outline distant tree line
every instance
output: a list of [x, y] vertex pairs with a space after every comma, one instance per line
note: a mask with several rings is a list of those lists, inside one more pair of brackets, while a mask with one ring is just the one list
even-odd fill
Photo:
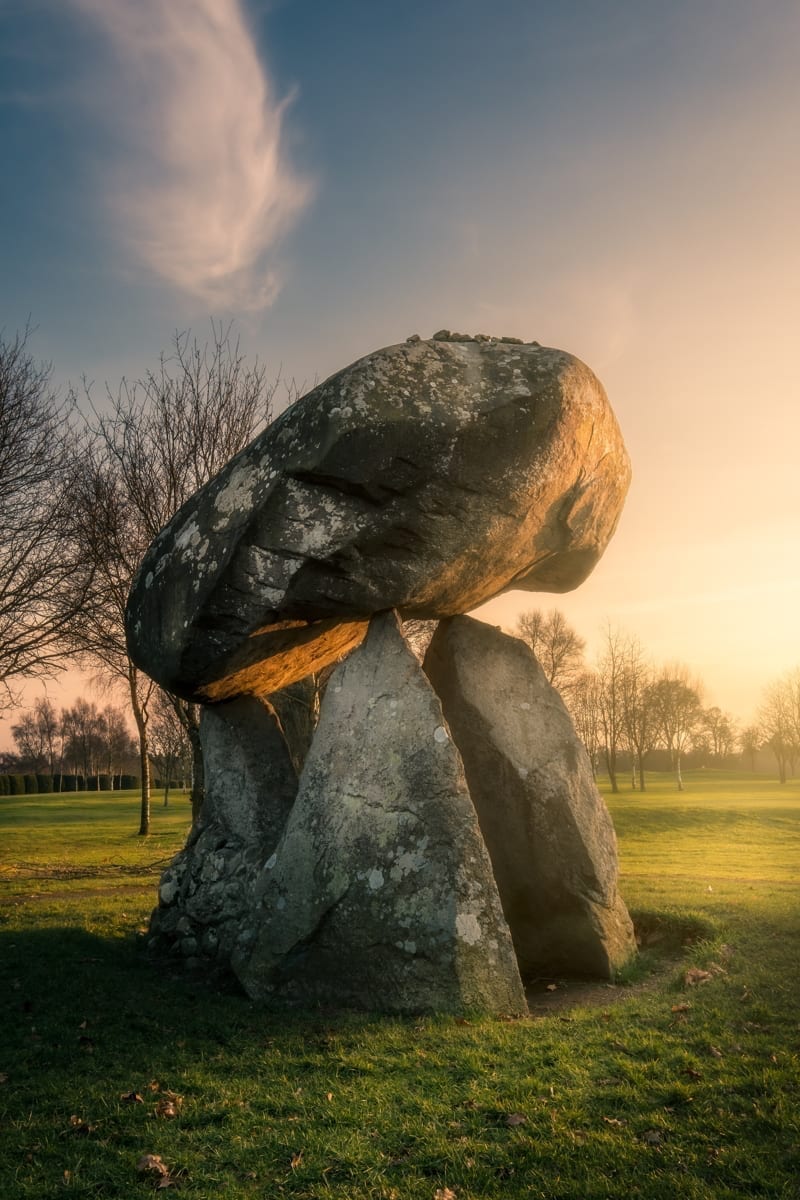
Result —
[[613, 792], [618, 792], [621, 769], [630, 771], [632, 789], [646, 790], [645, 766], [660, 752], [674, 772], [678, 790], [683, 789], [682, 766], [688, 753], [702, 765], [730, 765], [735, 756], [755, 771], [757, 753], [767, 747], [774, 753], [782, 783], [800, 762], [800, 668], [766, 688], [756, 724], [741, 728], [734, 717], [717, 706], [703, 705], [703, 684], [679, 663], [658, 666], [650, 661], [636, 637], [607, 625], [596, 662], [590, 666], [585, 661], [585, 643], [556, 608], [548, 612], [536, 609], [520, 615], [515, 633], [531, 646], [549, 682], [561, 693], [595, 769], [601, 762], [608, 775]]
[[[141, 786], [138, 771], [138, 748], [123, 707], [108, 704], [102, 708], [81, 697], [72, 706], [57, 709], [48, 698], [41, 698], [10, 727], [17, 753], [0, 755], [0, 793], [9, 794], [80, 790], [113, 790]], [[164, 789], [167, 804], [170, 786], [186, 787], [191, 778], [191, 745], [167, 698], [161, 696], [154, 709], [150, 741], [150, 757]]]

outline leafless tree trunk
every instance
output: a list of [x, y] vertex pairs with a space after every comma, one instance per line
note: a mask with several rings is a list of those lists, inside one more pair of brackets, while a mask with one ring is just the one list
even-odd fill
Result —
[[[104, 408], [95, 407], [87, 391], [83, 433], [89, 445], [74, 466], [73, 535], [93, 573], [93, 585], [70, 635], [74, 648], [112, 677], [127, 680], [139, 737], [142, 774], [142, 834], [149, 828], [150, 772], [148, 749], [148, 713], [140, 677], [128, 656], [124, 619], [130, 587], [147, 546], [183, 503], [231, 459], [270, 417], [274, 386], [266, 386], [264, 368], [257, 363], [247, 368], [230, 332], [214, 326], [212, 343], [201, 346], [186, 335], [176, 335], [171, 356], [162, 358], [158, 369], [132, 385], [124, 380], [115, 396], [108, 391]], [[202, 800], [202, 764], [195, 718], [187, 708], [185, 718], [195, 752], [193, 811], [197, 816]]]
[[65, 533], [70, 513], [69, 468], [76, 452], [75, 437], [68, 420], [70, 405], [60, 402], [51, 388], [51, 367], [35, 363], [27, 350], [28, 331], [9, 342], [0, 335], [0, 709], [17, 706], [16, 685], [24, 679], [52, 676], [64, 663], [63, 634], [84, 601], [90, 581], [83, 572], [76, 572], [76, 554]]

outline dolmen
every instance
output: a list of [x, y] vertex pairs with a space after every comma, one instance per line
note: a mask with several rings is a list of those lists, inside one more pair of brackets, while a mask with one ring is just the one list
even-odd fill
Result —
[[[251, 998], [273, 1005], [347, 1007], [390, 1012], [524, 1012], [527, 980], [567, 974], [608, 978], [636, 952], [631, 923], [618, 889], [614, 830], [566, 708], [527, 645], [465, 614], [509, 589], [563, 592], [580, 584], [596, 564], [616, 527], [630, 479], [629, 459], [603, 388], [589, 368], [568, 353], [513, 339], [442, 333], [378, 350], [339, 372], [294, 403], [179, 511], [150, 546], [134, 581], [127, 609], [128, 644], [134, 661], [168, 691], [201, 704], [206, 797], [186, 846], [165, 872], [151, 926], [151, 948], [179, 956], [190, 968], [234, 974]], [[328, 676], [314, 737], [298, 774], [278, 717], [276, 693], [322, 671]], [[439, 621], [422, 663], [402, 632], [409, 617]]]

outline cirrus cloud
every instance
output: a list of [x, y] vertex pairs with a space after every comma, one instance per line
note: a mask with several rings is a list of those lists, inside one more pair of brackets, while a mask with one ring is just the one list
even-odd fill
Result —
[[287, 101], [277, 101], [239, 0], [70, 0], [104, 37], [110, 50], [109, 62], [89, 78], [87, 94], [94, 118], [109, 125], [111, 154], [101, 168], [100, 188], [131, 257], [169, 283], [204, 300], [224, 307], [263, 308], [273, 300], [280, 282], [270, 254], [309, 200], [311, 187], [292, 170], [282, 149], [282, 122]]

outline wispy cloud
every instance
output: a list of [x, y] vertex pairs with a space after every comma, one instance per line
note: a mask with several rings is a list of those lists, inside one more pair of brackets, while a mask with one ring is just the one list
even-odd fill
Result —
[[114, 149], [100, 181], [115, 224], [135, 258], [168, 282], [217, 306], [259, 308], [272, 302], [280, 283], [271, 252], [308, 200], [310, 188], [288, 165], [280, 141], [286, 101], [276, 99], [239, 0], [71, 0], [72, 4], [102, 32], [111, 51], [111, 70], [101, 70], [88, 81], [94, 118], [111, 124]]

